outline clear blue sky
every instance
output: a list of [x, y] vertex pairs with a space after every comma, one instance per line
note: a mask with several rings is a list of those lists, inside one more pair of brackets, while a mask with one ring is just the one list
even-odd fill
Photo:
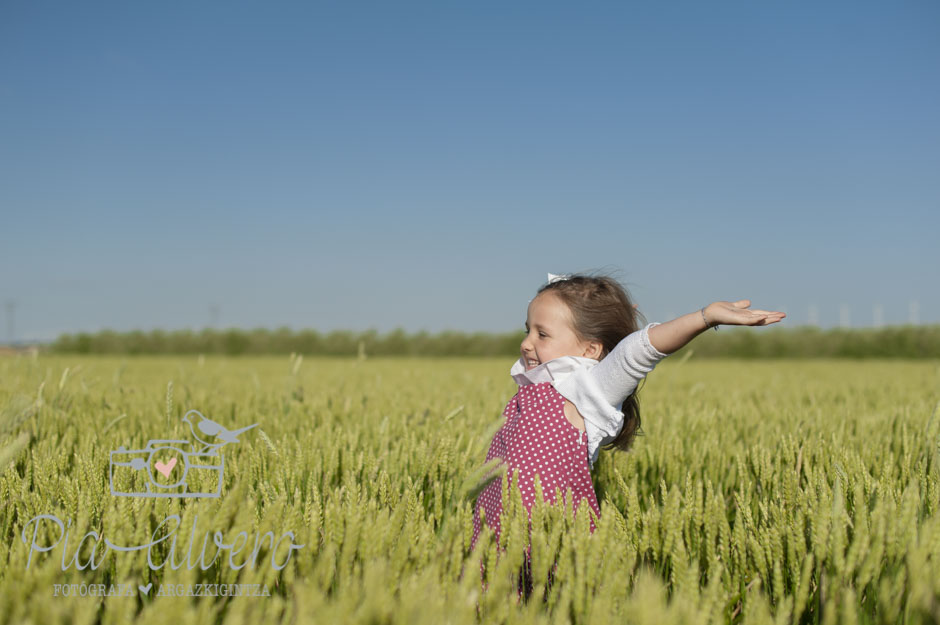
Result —
[[940, 5], [932, 0], [888, 2], [688, 2], [649, 3], [451, 2], [48, 2], [7, 0], [0, 4], [0, 300], [14, 302], [16, 339], [51, 339], [63, 332], [208, 326], [214, 304], [219, 326], [413, 331], [522, 329], [527, 304], [548, 273], [614, 269], [651, 322], [694, 310], [712, 301], [751, 298], [755, 306], [786, 311], [791, 326], [807, 322], [811, 305], [824, 328], [838, 324], [844, 306], [851, 325], [870, 325], [879, 303], [886, 323], [906, 323], [915, 301], [920, 322], [940, 322]]

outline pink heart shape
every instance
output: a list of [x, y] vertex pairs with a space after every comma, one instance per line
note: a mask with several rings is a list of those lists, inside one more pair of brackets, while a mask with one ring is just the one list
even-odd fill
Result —
[[173, 469], [177, 462], [177, 457], [172, 457], [169, 462], [165, 463], [158, 460], [155, 464], [155, 468], [162, 474], [167, 478]]

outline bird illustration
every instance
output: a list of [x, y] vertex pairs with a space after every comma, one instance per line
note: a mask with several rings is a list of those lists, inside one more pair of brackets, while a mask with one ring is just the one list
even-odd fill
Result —
[[[199, 442], [205, 445], [204, 452], [208, 449], [217, 449], [229, 443], [235, 443], [240, 442], [236, 436], [258, 425], [257, 423], [235, 430], [230, 430], [219, 424], [204, 416], [196, 410], [191, 410], [186, 413], [182, 420], [188, 424], [193, 435]], [[204, 435], [213, 436], [222, 442], [210, 443], [205, 440], [195, 431], [197, 427]], [[199, 421], [194, 428], [193, 422], [189, 419], [190, 415], [198, 416]]]

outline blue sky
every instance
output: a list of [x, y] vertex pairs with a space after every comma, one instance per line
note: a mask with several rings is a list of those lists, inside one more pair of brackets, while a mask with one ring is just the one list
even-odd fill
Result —
[[906, 323], [915, 304], [919, 322], [940, 322], [940, 36], [940, 6], [935, 2], [678, 2], [660, 3], [442, 2], [342, 3], [148, 2], [44, 3], [7, 0], [0, 9], [0, 298], [15, 303], [15, 339], [52, 339], [61, 332], [204, 327], [215, 319], [220, 326], [417, 331], [522, 329], [527, 303], [549, 273], [607, 269], [623, 281], [649, 321], [663, 321], [717, 300], [752, 299], [754, 307], [787, 311], [786, 325], [806, 324], [813, 306], [819, 325], [871, 325], [876, 304], [885, 323]]

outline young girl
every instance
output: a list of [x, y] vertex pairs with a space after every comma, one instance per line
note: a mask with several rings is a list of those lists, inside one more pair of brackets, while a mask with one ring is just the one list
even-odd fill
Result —
[[[509, 479], [518, 470], [521, 499], [530, 514], [534, 499], [533, 477], [538, 473], [544, 500], [554, 504], [557, 488], [565, 502], [570, 487], [574, 513], [584, 501], [589, 507], [591, 533], [600, 512], [590, 473], [601, 448], [629, 450], [641, 423], [636, 386], [660, 361], [709, 328], [720, 325], [768, 325], [784, 319], [785, 313], [749, 309], [750, 301], [716, 302], [666, 323], [650, 323], [640, 329], [636, 310], [622, 286], [610, 277], [581, 275], [557, 276], [548, 273], [548, 282], [529, 303], [526, 324], [527, 335], [520, 345], [521, 356], [509, 372], [520, 388], [503, 410], [504, 423], [492, 440], [485, 460], [505, 464]], [[499, 542], [503, 479], [494, 479], [478, 495], [474, 509], [474, 528], [471, 551], [475, 546], [481, 530], [480, 509], [485, 510], [485, 518]], [[528, 571], [530, 553], [527, 549], [519, 592], [527, 598], [532, 589]]]

